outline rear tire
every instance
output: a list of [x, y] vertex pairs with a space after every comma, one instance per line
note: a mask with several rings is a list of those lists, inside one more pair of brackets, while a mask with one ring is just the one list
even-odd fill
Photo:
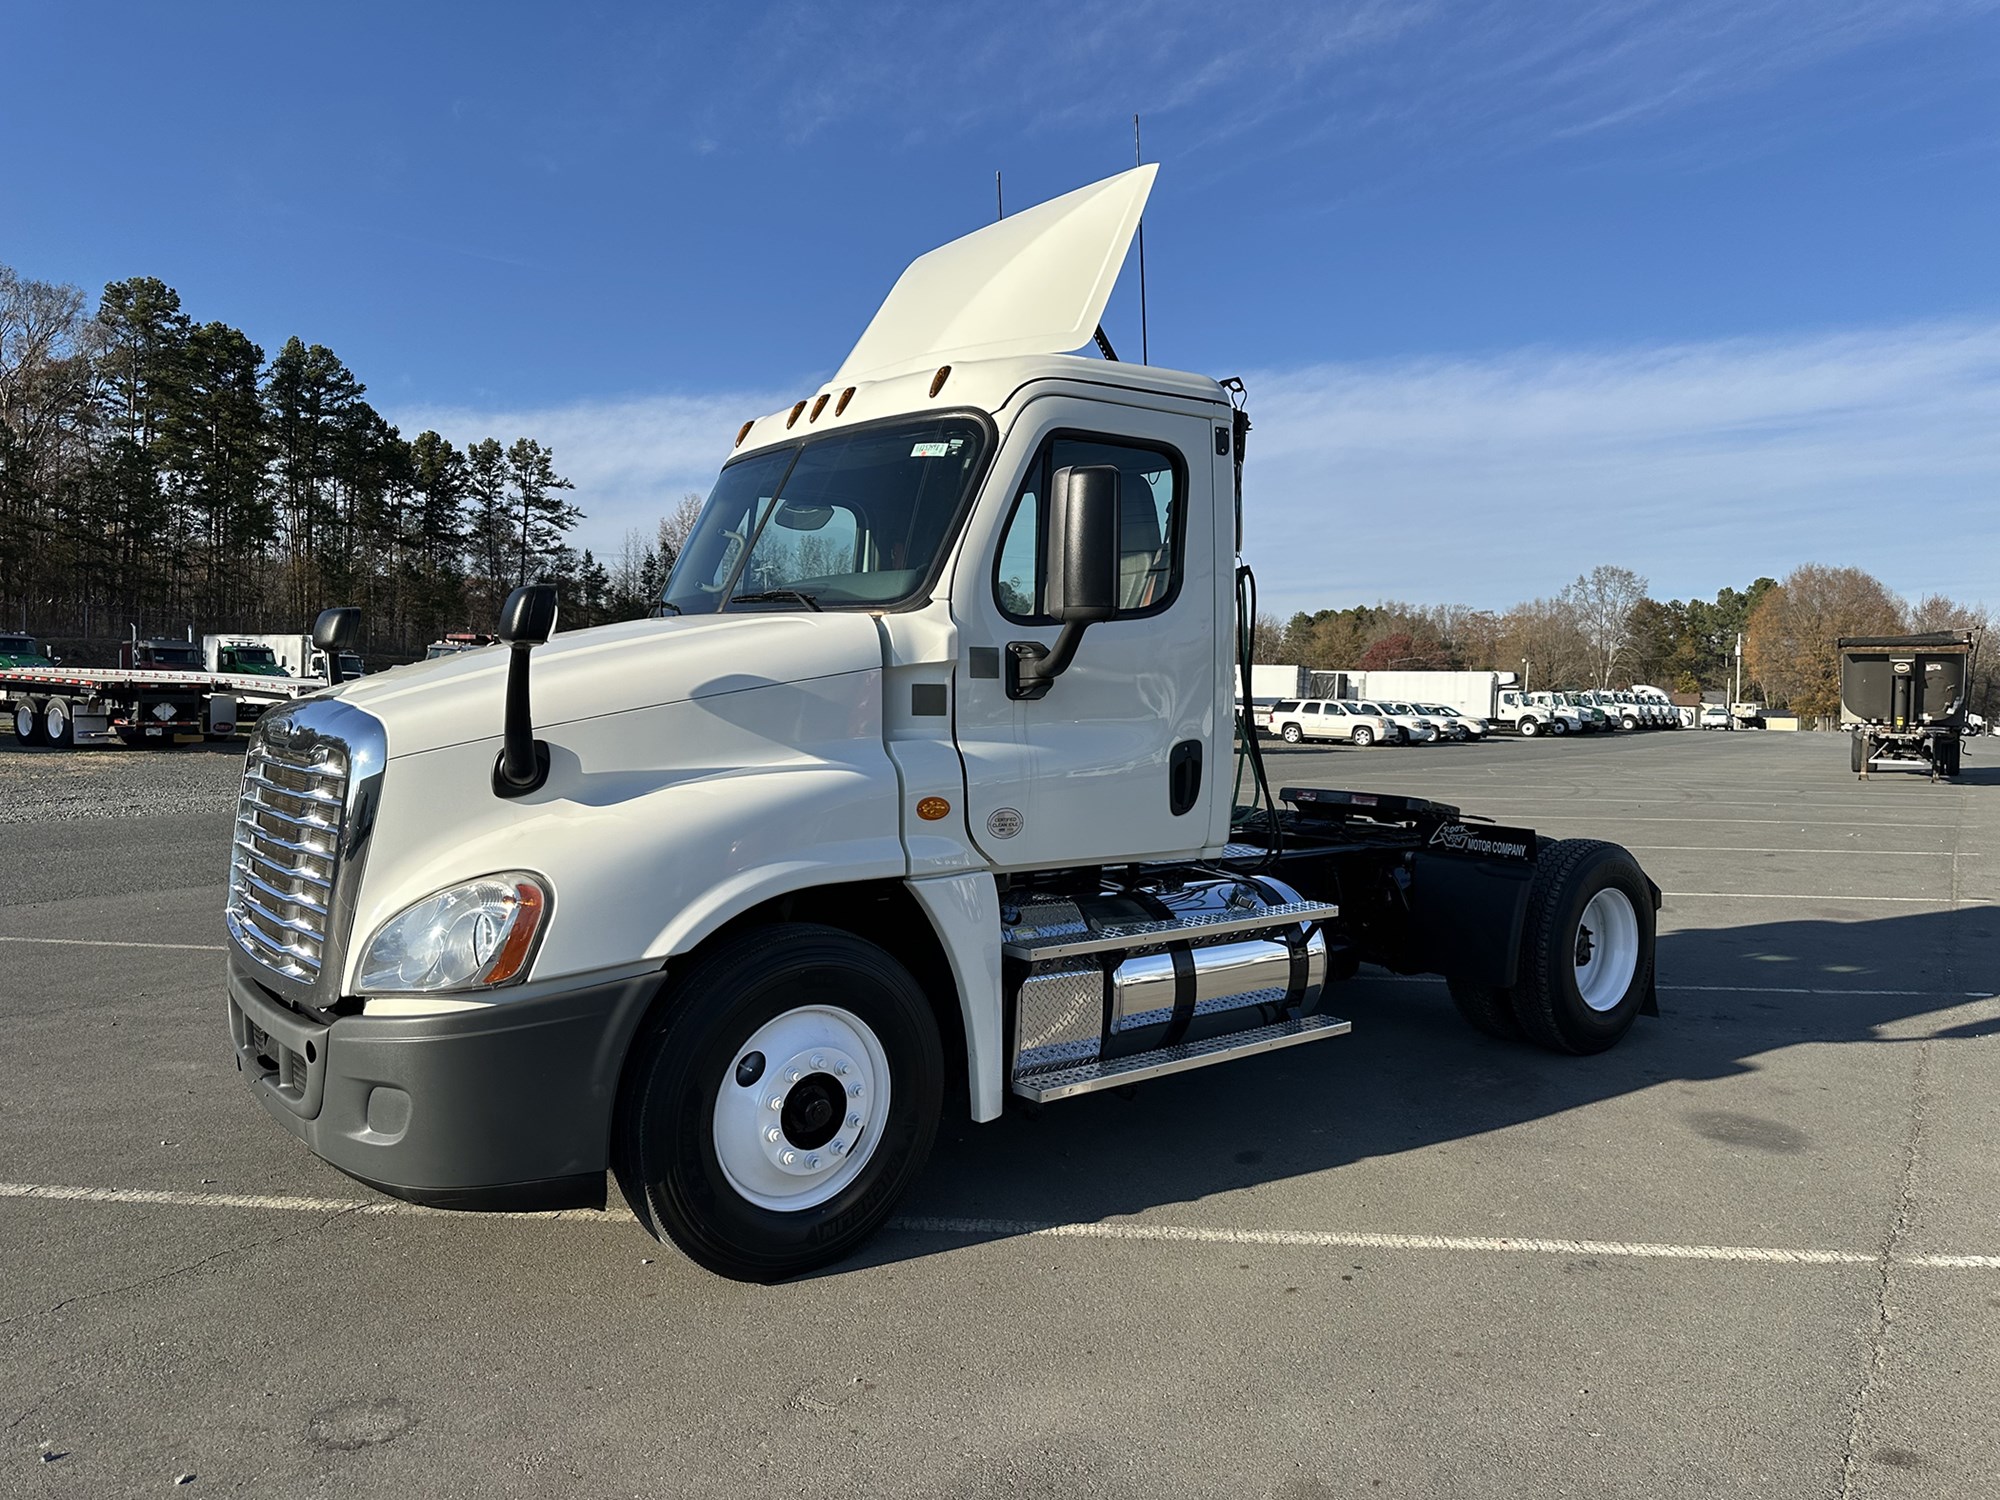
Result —
[[1459, 978], [1447, 978], [1447, 985], [1454, 1005], [1463, 1019], [1475, 1029], [1488, 1036], [1505, 1041], [1520, 1041], [1525, 1034], [1514, 1012], [1512, 994], [1508, 990], [1479, 985]]
[[639, 1038], [627, 1067], [613, 1143], [614, 1167], [622, 1190], [644, 1227], [719, 1275], [747, 1281], [773, 1282], [843, 1259], [879, 1230], [920, 1172], [936, 1133], [943, 1092], [944, 1062], [936, 1021], [926, 996], [903, 966], [877, 946], [834, 927], [786, 923], [745, 932], [695, 962]]
[[1352, 731], [1351, 740], [1354, 745], [1361, 748], [1366, 748], [1374, 744], [1374, 735], [1372, 730], [1366, 726], [1357, 726]]
[[1630, 853], [1615, 843], [1573, 838], [1543, 845], [1530, 892], [1518, 981], [1512, 992], [1514, 1013], [1527, 1037], [1550, 1050], [1575, 1054], [1601, 1053], [1620, 1040], [1637, 1016], [1649, 990], [1655, 951], [1655, 918], [1649, 883]]
[[41, 706], [31, 700], [21, 699], [16, 701], [14, 715], [14, 730], [16, 741], [25, 746], [35, 746], [44, 743], [44, 733]]
[[1296, 723], [1288, 723], [1283, 726], [1281, 736], [1287, 744], [1296, 745], [1302, 742], [1303, 734], [1300, 726]]
[[43, 741], [51, 747], [68, 748], [74, 744], [74, 730], [70, 703], [65, 699], [58, 697], [47, 700], [42, 712], [41, 723]]
[[1858, 733], [1850, 734], [1851, 747], [1850, 758], [1852, 771], [1858, 774], [1865, 770], [1868, 758], [1865, 746], [1864, 737]]
[[1961, 752], [1959, 742], [1953, 738], [1937, 742], [1937, 767], [1940, 775], [1954, 778], [1959, 775], [1961, 764]]

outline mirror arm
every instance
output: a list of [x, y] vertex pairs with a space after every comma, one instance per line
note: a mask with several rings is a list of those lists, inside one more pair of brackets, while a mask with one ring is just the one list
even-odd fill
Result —
[[1073, 620], [1065, 622], [1052, 650], [1034, 641], [1011, 641], [1006, 649], [1007, 695], [1012, 700], [1038, 700], [1047, 693], [1054, 680], [1065, 672], [1071, 664], [1089, 621]]
[[516, 641], [510, 647], [503, 722], [503, 746], [492, 776], [494, 794], [504, 798], [520, 797], [540, 788], [547, 780], [550, 763], [549, 745], [533, 736], [529, 688], [529, 653], [534, 642]]

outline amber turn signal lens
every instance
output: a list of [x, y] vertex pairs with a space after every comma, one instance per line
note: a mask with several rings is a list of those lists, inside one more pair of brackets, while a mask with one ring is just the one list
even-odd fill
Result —
[[739, 447], [748, 435], [755, 424], [755, 419], [750, 419], [741, 426], [735, 440], [734, 447]]
[[930, 796], [921, 799], [917, 806], [918, 817], [926, 821], [937, 821], [947, 816], [951, 810], [951, 804], [943, 797]]
[[946, 382], [951, 372], [951, 367], [947, 365], [938, 368], [930, 387], [929, 394], [935, 398]]

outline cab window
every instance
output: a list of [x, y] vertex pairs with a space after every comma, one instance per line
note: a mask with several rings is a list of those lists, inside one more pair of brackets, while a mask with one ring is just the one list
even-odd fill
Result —
[[1044, 612], [1047, 499], [1053, 475], [1066, 467], [1111, 466], [1119, 472], [1121, 517], [1119, 610], [1115, 618], [1145, 617], [1165, 610], [1178, 591], [1186, 495], [1185, 463], [1169, 448], [1075, 435], [1051, 436], [1027, 472], [1003, 534], [996, 564], [995, 593], [1003, 614], [1020, 623], [1051, 623]]

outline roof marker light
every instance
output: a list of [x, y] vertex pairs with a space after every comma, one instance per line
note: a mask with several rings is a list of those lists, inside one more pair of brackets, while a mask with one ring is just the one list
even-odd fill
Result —
[[936, 397], [946, 382], [951, 372], [951, 365], [945, 365], [938, 368], [928, 392], [931, 397]]
[[838, 417], [842, 415], [856, 392], [856, 387], [848, 386], [842, 392], [835, 406], [835, 416]]
[[733, 447], [740, 447], [743, 442], [750, 432], [755, 424], [755, 418], [743, 423], [736, 437]]
[[816, 422], [830, 397], [830, 393], [822, 392], [812, 404], [810, 415], [808, 419], [809, 423]]
[[806, 400], [802, 399], [793, 406], [786, 422], [787, 431], [792, 428], [807, 405]]

